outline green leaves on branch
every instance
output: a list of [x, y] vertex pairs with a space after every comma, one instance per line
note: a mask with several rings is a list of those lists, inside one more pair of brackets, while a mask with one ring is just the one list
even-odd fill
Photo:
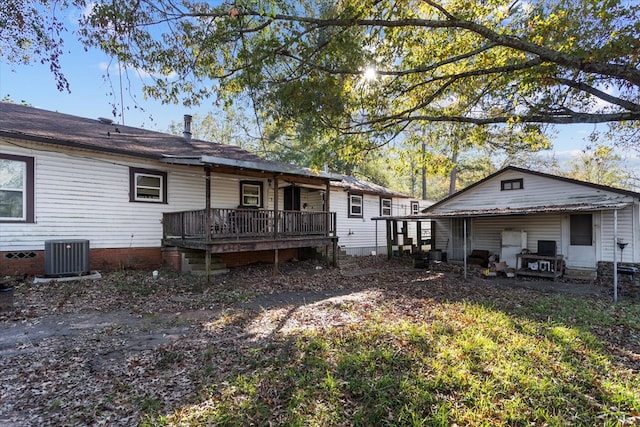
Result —
[[[209, 96], [225, 100], [243, 94], [253, 98], [258, 107], [274, 117], [282, 115], [298, 120], [311, 113], [325, 116], [317, 122], [346, 131], [395, 133], [411, 122], [450, 121], [486, 125], [513, 121], [524, 123], [591, 123], [631, 120], [640, 118], [638, 54], [638, 5], [617, 1], [590, 1], [556, 0], [527, 2], [494, 0], [484, 2], [419, 0], [405, 2], [401, 7], [390, 1], [344, 1], [337, 4], [326, 1], [242, 1], [212, 6], [197, 2], [174, 3], [136, 1], [99, 4], [86, 23], [87, 42], [104, 48], [129, 63], [157, 76], [164, 83], [151, 93], [167, 101], [199, 103]], [[448, 108], [454, 102], [458, 109]]]

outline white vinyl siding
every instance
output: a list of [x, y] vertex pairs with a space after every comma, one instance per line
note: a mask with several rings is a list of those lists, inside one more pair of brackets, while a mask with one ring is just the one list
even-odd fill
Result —
[[[92, 248], [160, 247], [162, 235], [162, 212], [203, 209], [205, 204], [205, 178], [203, 169], [183, 166], [163, 165], [157, 162], [147, 161], [119, 156], [103, 155], [76, 150], [69, 150], [65, 153], [42, 151], [34, 144], [33, 149], [23, 149], [5, 144], [0, 140], [0, 153], [35, 157], [35, 223], [0, 223], [0, 251], [25, 250], [43, 250], [45, 240], [70, 239], [88, 239]], [[156, 170], [167, 173], [168, 203], [130, 203], [129, 167]], [[235, 208], [239, 205], [240, 177], [213, 174], [212, 179], [212, 207]], [[28, 145], [21, 141], [20, 145]]]
[[[380, 195], [362, 194], [362, 206], [364, 214], [362, 218], [348, 217], [349, 207], [349, 194], [339, 188], [332, 188], [330, 199], [331, 211], [337, 213], [337, 234], [339, 238], [338, 245], [350, 255], [365, 256], [370, 255], [373, 250], [378, 254], [385, 254], [387, 250], [386, 245], [386, 220], [374, 220], [370, 218], [379, 216], [380, 208]], [[392, 209], [394, 215], [401, 215], [410, 213], [410, 200], [402, 198], [393, 198]], [[409, 226], [412, 237], [414, 233], [415, 224]]]
[[616, 250], [616, 260], [624, 262], [638, 262], [638, 241], [640, 236], [638, 236], [638, 226], [634, 227], [634, 209], [637, 213], [638, 204], [634, 206], [630, 206], [624, 209], [619, 210], [617, 214], [617, 239], [622, 241], [628, 244], [622, 252], [622, 261], [621, 258], [621, 251], [614, 242], [614, 215], [613, 211], [603, 211], [601, 224], [602, 234], [602, 244], [601, 253], [597, 255], [604, 261], [613, 261], [613, 251]]
[[[504, 208], [515, 209], [519, 208], [561, 206], [575, 204], [580, 204], [599, 201], [609, 196], [618, 199], [625, 198], [619, 194], [606, 192], [600, 189], [548, 177], [512, 171], [508, 171], [467, 191], [438, 206], [437, 212], [448, 212], [460, 210], [490, 210]], [[501, 181], [523, 178], [523, 189], [515, 191], [501, 191]]]

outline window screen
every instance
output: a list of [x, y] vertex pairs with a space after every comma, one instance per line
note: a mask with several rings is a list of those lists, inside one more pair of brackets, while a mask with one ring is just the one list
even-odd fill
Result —
[[570, 244], [574, 246], [591, 246], [593, 241], [592, 236], [593, 231], [592, 222], [592, 214], [574, 214], [570, 216]]

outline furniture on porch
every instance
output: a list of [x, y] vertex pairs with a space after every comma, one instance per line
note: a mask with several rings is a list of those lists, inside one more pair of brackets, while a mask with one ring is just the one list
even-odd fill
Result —
[[552, 256], [546, 255], [540, 255], [536, 253], [529, 254], [517, 254], [516, 276], [530, 276], [556, 279], [563, 276], [563, 255], [557, 254]]
[[555, 279], [562, 277], [564, 268], [564, 259], [563, 255], [557, 253], [557, 243], [553, 240], [537, 240], [537, 253], [530, 253], [524, 252], [516, 255], [516, 275], [523, 276], [528, 276], [550, 278]]
[[490, 255], [490, 252], [487, 250], [473, 250], [467, 258], [467, 264], [472, 265], [477, 265], [483, 267], [488, 267]]

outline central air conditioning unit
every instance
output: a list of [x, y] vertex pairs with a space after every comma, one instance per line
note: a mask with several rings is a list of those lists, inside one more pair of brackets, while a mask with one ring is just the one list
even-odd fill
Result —
[[50, 240], [45, 242], [45, 275], [51, 277], [59, 277], [84, 275], [90, 273], [89, 250], [89, 240]]

